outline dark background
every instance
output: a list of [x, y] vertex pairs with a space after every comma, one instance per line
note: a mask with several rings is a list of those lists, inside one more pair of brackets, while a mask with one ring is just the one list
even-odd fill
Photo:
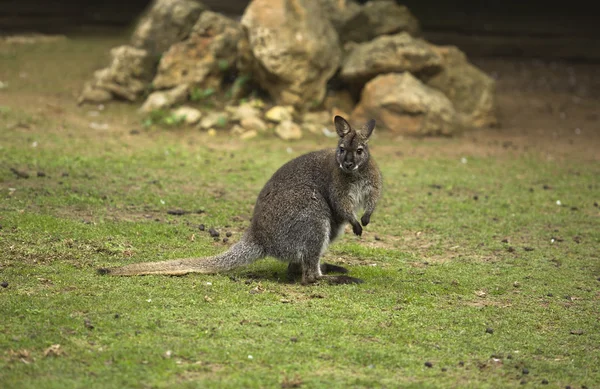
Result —
[[[425, 39], [438, 44], [455, 44], [472, 56], [501, 56], [600, 62], [600, 51], [597, 47], [600, 36], [600, 14], [593, 9], [593, 2], [507, 1], [476, 1], [408, 0], [398, 2], [407, 5], [421, 22]], [[106, 0], [102, 1], [70, 0], [0, 0], [0, 34], [33, 32], [70, 34], [83, 33], [112, 33], [130, 28], [140, 14], [150, 2], [149, 0]], [[232, 0], [205, 0], [205, 4], [214, 10], [232, 15], [241, 15], [248, 1]]]

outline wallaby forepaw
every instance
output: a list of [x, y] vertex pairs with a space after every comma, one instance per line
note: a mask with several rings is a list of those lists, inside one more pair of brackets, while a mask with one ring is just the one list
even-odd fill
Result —
[[362, 226], [367, 226], [369, 224], [370, 220], [370, 215], [368, 214], [364, 214], [361, 218], [361, 222]]
[[353, 230], [353, 233], [358, 236], [361, 236], [362, 234], [362, 230], [363, 230], [360, 224], [358, 223], [357, 223], [352, 226]]

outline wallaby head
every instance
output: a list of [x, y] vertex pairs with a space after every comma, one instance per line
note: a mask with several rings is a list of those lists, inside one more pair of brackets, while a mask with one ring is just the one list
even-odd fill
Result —
[[339, 168], [346, 173], [353, 173], [359, 171], [362, 167], [367, 165], [369, 157], [368, 141], [375, 127], [375, 120], [371, 119], [363, 126], [358, 130], [353, 129], [347, 121], [340, 116], [335, 116], [334, 121], [336, 131], [340, 138], [338, 142], [338, 146], [336, 152], [336, 158]]

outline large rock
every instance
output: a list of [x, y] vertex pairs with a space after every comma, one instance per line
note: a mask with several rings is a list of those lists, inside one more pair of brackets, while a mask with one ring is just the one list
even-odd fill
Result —
[[94, 74], [94, 79], [85, 85], [82, 94], [79, 98], [79, 103], [90, 102], [98, 102], [100, 98], [105, 101], [109, 95], [115, 97], [131, 101], [137, 100], [146, 90], [151, 79], [154, 68], [153, 61], [145, 50], [125, 45], [116, 47], [110, 50], [111, 60], [110, 65], [106, 68], [98, 70]]
[[452, 102], [457, 112], [463, 115], [466, 122], [475, 127], [486, 127], [497, 123], [495, 112], [495, 81], [481, 70], [469, 63], [464, 53], [454, 46], [437, 47], [431, 46], [443, 57], [443, 70], [427, 80], [427, 84], [443, 92]]
[[340, 42], [365, 42], [381, 35], [388, 35], [406, 32], [414, 36], [419, 34], [420, 29], [418, 21], [407, 7], [399, 5], [394, 0], [376, 1], [370, 1], [362, 6], [353, 0], [318, 0], [325, 16], [330, 20], [338, 33]]
[[352, 17], [342, 29], [338, 31], [342, 42], [354, 41], [355, 42], [365, 42], [382, 35], [391, 35], [406, 32], [413, 36], [419, 35], [420, 29], [419, 22], [406, 6], [398, 5], [394, 0], [387, 0], [385, 1], [370, 1], [360, 8], [359, 12]]
[[322, 13], [328, 18], [338, 33], [340, 42], [344, 42], [347, 41], [346, 36], [353, 28], [363, 28], [357, 24], [361, 22], [365, 23], [367, 20], [361, 12], [363, 7], [353, 0], [317, 0], [322, 9]]
[[154, 0], [148, 10], [137, 25], [133, 34], [131, 42], [133, 46], [146, 50], [152, 58], [156, 59], [174, 43], [184, 40], [188, 35], [201, 13], [205, 10], [205, 6], [199, 1], [193, 0]]
[[246, 67], [260, 86], [269, 93], [278, 105], [293, 105], [297, 107], [317, 105], [321, 104], [326, 92], [326, 84], [340, 66], [341, 54], [337, 34], [331, 23], [323, 14], [317, 0], [253, 0], [246, 9], [241, 22], [247, 30], [248, 42], [251, 53]]
[[153, 82], [155, 88], [160, 89], [173, 87], [184, 83], [204, 89], [209, 88], [219, 89], [224, 75], [235, 67], [237, 59], [237, 43], [243, 35], [241, 27], [237, 22], [220, 14], [209, 11], [204, 11], [191, 31], [189, 38], [181, 42], [173, 44], [160, 60], [157, 74]]
[[355, 45], [345, 59], [339, 76], [344, 80], [353, 83], [363, 84], [372, 78], [380, 74], [406, 71], [413, 73], [433, 74], [441, 71], [442, 57], [428, 43], [421, 39], [411, 37], [407, 32], [389, 36], [381, 36], [369, 42]]
[[368, 82], [363, 90], [360, 102], [352, 113], [352, 119], [358, 122], [363, 122], [372, 118], [376, 119], [379, 127], [401, 134], [410, 135], [450, 135], [456, 132], [460, 127], [460, 119], [448, 98], [441, 92], [424, 84], [408, 72], [400, 74], [392, 74], [381, 75]]

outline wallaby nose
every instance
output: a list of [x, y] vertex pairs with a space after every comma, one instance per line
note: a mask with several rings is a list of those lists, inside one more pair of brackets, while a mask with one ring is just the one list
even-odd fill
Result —
[[354, 164], [352, 161], [344, 161], [344, 168], [349, 169], [353, 168]]

